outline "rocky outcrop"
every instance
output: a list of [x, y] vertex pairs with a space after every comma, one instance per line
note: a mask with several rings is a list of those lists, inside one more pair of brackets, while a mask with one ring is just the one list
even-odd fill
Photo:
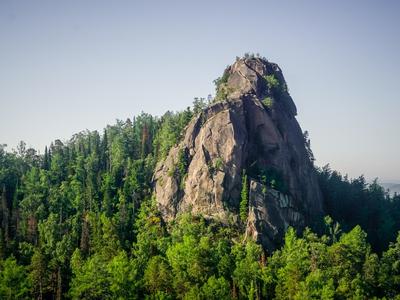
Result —
[[224, 221], [231, 219], [237, 220], [243, 171], [250, 177], [249, 200], [249, 215], [246, 235], [256, 238], [268, 249], [272, 249], [289, 225], [300, 229], [322, 214], [322, 197], [306, 147], [302, 132], [295, 118], [297, 113], [295, 105], [287, 90], [286, 83], [279, 66], [259, 58], [244, 58], [238, 60], [231, 66], [226, 69], [218, 88], [218, 96], [219, 102], [213, 103], [192, 120], [187, 127], [182, 141], [171, 150], [165, 161], [159, 163], [154, 174], [155, 192], [159, 208], [163, 216], [167, 221], [175, 218], [178, 213], [188, 211]]
[[260, 242], [268, 250], [272, 251], [275, 245], [279, 243], [287, 228], [291, 225], [295, 225], [298, 227], [303, 227], [305, 222], [304, 217], [298, 210], [295, 203], [290, 195], [282, 193], [273, 189], [268, 189], [262, 184], [253, 180], [250, 182], [249, 199], [249, 212], [246, 229], [246, 237], [250, 237], [254, 240]]

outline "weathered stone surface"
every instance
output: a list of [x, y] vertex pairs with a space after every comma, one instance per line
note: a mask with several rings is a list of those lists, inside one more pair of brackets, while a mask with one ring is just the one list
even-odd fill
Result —
[[[295, 118], [297, 113], [295, 104], [287, 91], [286, 84], [281, 71], [277, 65], [258, 58], [239, 59], [227, 69], [229, 76], [223, 87], [228, 91], [226, 100], [211, 105], [189, 123], [182, 141], [171, 150], [167, 158], [157, 166], [154, 176], [156, 197], [163, 216], [166, 220], [171, 220], [180, 212], [189, 211], [225, 221], [228, 215], [237, 215], [240, 199], [242, 170], [261, 169], [272, 169], [279, 173], [286, 187], [285, 194], [269, 189], [267, 196], [259, 195], [261, 180], [253, 174], [249, 174], [252, 178], [250, 189], [251, 199], [247, 234], [261, 241], [266, 248], [271, 248], [281, 237], [288, 225], [301, 228], [322, 214], [322, 197], [313, 168], [308, 156], [302, 131]], [[184, 153], [188, 162], [187, 175], [183, 178], [174, 178], [172, 171], [179, 161], [179, 153]], [[265, 80], [268, 75], [273, 75], [279, 82], [278, 86], [273, 87]], [[266, 98], [272, 99], [272, 105], [262, 104]]]
[[246, 237], [258, 241], [263, 245], [265, 249], [272, 251], [274, 247], [281, 239], [289, 226], [303, 227], [305, 222], [304, 217], [298, 210], [291, 196], [282, 193], [273, 189], [267, 189], [259, 182], [252, 180], [250, 181], [249, 204], [249, 211], [246, 230]]
[[[244, 160], [243, 151], [247, 137], [242, 100], [233, 101], [217, 103], [211, 106], [195, 119], [191, 121], [187, 128], [185, 137], [179, 145], [172, 149], [166, 160], [158, 166], [155, 174], [156, 184], [155, 190], [160, 209], [165, 219], [174, 218], [177, 212], [190, 210], [194, 213], [201, 213], [207, 216], [224, 218], [226, 214], [225, 205], [236, 206], [240, 192], [241, 172]], [[177, 164], [178, 154], [181, 148], [188, 153], [190, 163], [187, 171], [188, 175], [183, 186], [168, 172]]]

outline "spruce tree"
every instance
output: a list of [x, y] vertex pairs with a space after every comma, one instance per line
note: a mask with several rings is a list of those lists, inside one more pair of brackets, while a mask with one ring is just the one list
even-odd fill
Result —
[[248, 185], [247, 176], [245, 170], [243, 171], [242, 180], [242, 189], [241, 193], [240, 210], [240, 218], [242, 222], [245, 222], [247, 220], [248, 212]]

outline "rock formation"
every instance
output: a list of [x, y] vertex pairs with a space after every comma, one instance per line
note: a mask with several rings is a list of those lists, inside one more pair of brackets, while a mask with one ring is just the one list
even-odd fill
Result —
[[165, 161], [158, 164], [154, 175], [156, 196], [159, 208], [165, 220], [172, 220], [178, 213], [187, 211], [223, 221], [237, 220], [242, 187], [242, 175], [247, 173], [249, 185], [249, 208], [246, 235], [262, 243], [266, 249], [272, 249], [281, 238], [288, 226], [302, 228], [322, 215], [322, 197], [301, 129], [295, 118], [297, 113], [295, 104], [288, 92], [285, 80], [279, 66], [260, 58], [241, 58], [225, 70], [224, 74], [218, 83], [216, 100], [190, 122], [180, 143], [171, 149]]

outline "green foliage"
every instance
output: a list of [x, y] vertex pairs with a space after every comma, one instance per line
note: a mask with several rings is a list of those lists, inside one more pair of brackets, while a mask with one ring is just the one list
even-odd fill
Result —
[[[377, 268], [378, 276], [378, 283], [382, 288], [385, 292], [389, 298], [394, 298], [397, 294], [397, 297], [400, 293], [399, 289], [400, 285], [400, 231], [395, 243], [391, 243], [388, 250], [384, 252], [380, 261], [380, 268], [376, 266], [379, 264], [375, 262], [375, 271]], [[372, 274], [372, 277], [376, 276], [376, 271]], [[377, 260], [377, 258], [374, 259]]]
[[31, 282], [34, 287], [40, 287], [35, 290], [33, 294], [38, 298], [43, 298], [43, 294], [44, 295], [51, 293], [50, 282], [50, 277], [47, 259], [43, 252], [40, 248], [36, 248], [32, 256], [30, 265], [28, 270], [30, 271], [29, 277]]
[[[243, 224], [247, 220], [249, 196], [248, 176], [263, 182], [263, 194], [270, 189], [285, 191], [284, 179], [275, 169], [259, 170], [256, 163], [243, 174], [239, 214], [241, 222], [228, 224], [188, 214], [180, 215], [175, 221], [165, 224], [152, 195], [152, 178], [156, 163], [165, 158], [170, 149], [178, 143], [184, 129], [194, 114], [201, 113], [207, 103], [199, 98], [192, 108], [179, 113], [168, 113], [159, 119], [143, 113], [132, 120], [120, 121], [106, 128], [103, 133], [85, 131], [74, 135], [71, 140], [64, 142], [57, 140], [41, 156], [21, 143], [16, 153], [5, 152], [5, 145], [0, 147], [0, 299], [11, 299], [188, 299], [350, 299], [397, 298], [400, 292], [400, 236], [387, 248], [400, 228], [400, 196], [391, 197], [375, 182], [368, 185], [363, 177], [351, 180], [325, 167], [317, 173], [324, 196], [327, 213], [333, 218], [326, 218], [326, 235], [320, 236], [306, 229], [300, 237], [293, 229], [288, 229], [283, 247], [267, 255], [259, 245], [243, 237]], [[172, 174], [182, 185], [191, 159], [186, 150], [180, 150]], [[209, 167], [215, 172], [225, 168], [222, 158], [214, 158]], [[226, 84], [227, 76], [219, 84]]]
[[154, 294], [158, 292], [163, 292], [167, 293], [172, 291], [172, 287], [171, 284], [172, 280], [170, 267], [168, 263], [165, 258], [159, 255], [151, 257], [148, 263], [146, 269], [144, 273], [144, 285], [146, 289], [149, 294]]
[[269, 97], [265, 97], [262, 101], [263, 105], [268, 108], [270, 109], [274, 106], [274, 102], [273, 98]]
[[137, 290], [137, 285], [135, 279], [136, 273], [128, 256], [125, 251], [121, 251], [109, 261], [107, 265], [108, 279], [110, 292], [112, 296], [112, 299], [132, 299], [136, 298]]
[[213, 81], [215, 85], [217, 90], [219, 89], [219, 88], [222, 84], [226, 84], [229, 78], [229, 65], [224, 71], [222, 76], [218, 78]]
[[337, 238], [341, 232], [340, 226], [341, 225], [337, 222], [334, 223], [332, 218], [329, 216], [326, 216], [324, 219], [326, 227], [327, 226], [331, 240], [334, 244], [337, 240]]
[[288, 191], [287, 186], [285, 182], [281, 173], [278, 169], [272, 168], [260, 168], [257, 164], [253, 164], [249, 169], [248, 174], [253, 178], [255, 178], [262, 183], [265, 189], [265, 193], [268, 188], [271, 188], [279, 191], [283, 193], [285, 193]]
[[195, 116], [202, 112], [207, 106], [207, 102], [206, 102], [205, 98], [201, 98], [195, 97], [193, 103], [193, 115], [195, 115]]
[[224, 163], [222, 159], [223, 158], [218, 157], [213, 161], [209, 161], [208, 165], [207, 165], [210, 175], [213, 176], [218, 172], [216, 171], [221, 171], [223, 167]]
[[153, 142], [153, 146], [156, 152], [155, 154], [158, 160], [165, 159], [169, 151], [179, 140], [181, 136], [183, 130], [187, 125], [191, 119], [193, 115], [197, 114], [202, 110], [205, 105], [204, 99], [195, 98], [194, 104], [194, 108], [193, 113], [188, 107], [185, 111], [178, 113], [167, 112], [161, 119], [158, 131]]
[[230, 285], [228, 281], [223, 277], [216, 278], [213, 274], [213, 276], [209, 277], [206, 283], [202, 286], [201, 291], [201, 295], [202, 295], [204, 299], [217, 300], [226, 300], [231, 299], [230, 290]]
[[222, 159], [220, 157], [216, 158], [216, 159], [214, 163], [214, 166], [215, 170], [221, 170], [223, 166], [223, 164], [224, 164]]
[[178, 184], [179, 189], [184, 191], [184, 187], [185, 179], [187, 175], [187, 171], [189, 164], [189, 158], [186, 149], [179, 149], [177, 157], [177, 161], [168, 171], [167, 175], [170, 177], [174, 178]]
[[224, 72], [223, 75], [215, 80], [214, 81], [215, 86], [216, 90], [216, 95], [214, 99], [214, 102], [217, 102], [226, 100], [228, 93], [229, 95], [229, 90], [227, 86], [227, 84], [229, 77], [229, 67], [227, 67]]
[[182, 183], [184, 180], [187, 174], [187, 169], [189, 165], [188, 156], [187, 151], [186, 153], [185, 149], [180, 149], [178, 153], [177, 172], [178, 170], [178, 182]]
[[246, 174], [244, 170], [242, 177], [242, 184], [241, 197], [239, 211], [240, 218], [243, 223], [244, 223], [247, 221], [249, 206], [249, 201], [248, 196], [249, 198], [248, 186], [248, 182]]
[[379, 273], [378, 257], [370, 252], [370, 248], [366, 241], [366, 235], [359, 227], [355, 227], [351, 232], [342, 235], [338, 241], [331, 244], [325, 236], [319, 237], [307, 230], [300, 239], [292, 228], [288, 231], [285, 238], [285, 243], [282, 249], [274, 253], [267, 264], [264, 277], [269, 291], [275, 293], [275, 299], [352, 299], [356, 298], [369, 299], [379, 295], [381, 291], [378, 287]]
[[228, 95], [230, 91], [226, 84], [221, 84], [218, 88], [216, 94], [215, 99], [214, 97], [214, 102], [218, 102], [227, 100]]
[[240, 295], [244, 298], [249, 297], [249, 298], [254, 297], [255, 292], [254, 288], [258, 287], [261, 282], [261, 269], [260, 262], [262, 251], [261, 246], [256, 244], [252, 241], [248, 241], [245, 245], [236, 245], [232, 250], [232, 254], [234, 255], [235, 267], [232, 275], [234, 284], [239, 288]]
[[167, 240], [166, 239], [166, 229], [163, 225], [161, 217], [158, 211], [157, 211], [155, 203], [153, 199], [146, 199], [141, 206], [135, 222], [136, 241], [132, 247], [132, 251], [134, 258], [133, 263], [137, 272], [137, 276], [142, 277], [145, 271], [147, 264], [152, 257], [160, 254], [161, 253], [165, 253]]
[[72, 299], [91, 299], [110, 298], [109, 291], [109, 284], [107, 273], [107, 261], [101, 255], [97, 254], [84, 261], [82, 259], [78, 249], [74, 253], [71, 262], [73, 277], [71, 283], [70, 292], [69, 292]]
[[376, 181], [368, 184], [363, 176], [350, 180], [347, 176], [343, 176], [339, 173], [330, 169], [329, 165], [317, 170], [319, 182], [325, 202], [326, 213], [330, 215], [333, 219], [340, 223], [343, 231], [347, 231], [359, 224], [367, 233], [368, 241], [372, 246], [375, 251], [381, 252], [388, 246], [389, 242], [395, 240], [397, 233], [400, 229], [400, 196], [389, 197], [382, 187], [378, 185]]
[[73, 275], [69, 294], [72, 299], [132, 299], [136, 298], [136, 285], [134, 279], [135, 271], [132, 267], [129, 259], [125, 252], [121, 251], [111, 258], [104, 254], [96, 253], [84, 261], [78, 249], [74, 253], [71, 260], [71, 266]]
[[12, 255], [4, 261], [0, 261], [0, 299], [29, 299], [30, 282], [27, 276], [25, 267], [17, 264], [16, 260]]
[[269, 88], [273, 90], [277, 90], [280, 86], [280, 84], [278, 80], [275, 76], [274, 74], [269, 74], [271, 75], [266, 75], [264, 78], [266, 81]]

